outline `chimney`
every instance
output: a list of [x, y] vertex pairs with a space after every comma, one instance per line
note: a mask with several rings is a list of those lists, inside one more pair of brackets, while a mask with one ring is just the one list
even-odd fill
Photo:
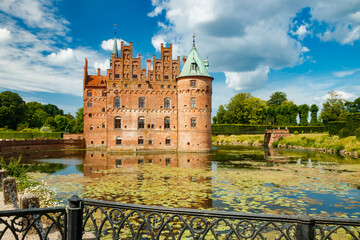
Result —
[[185, 55], [184, 57], [183, 55], [183, 65], [185, 65], [186, 59]]
[[97, 75], [100, 76], [101, 70], [99, 67], [97, 70]]

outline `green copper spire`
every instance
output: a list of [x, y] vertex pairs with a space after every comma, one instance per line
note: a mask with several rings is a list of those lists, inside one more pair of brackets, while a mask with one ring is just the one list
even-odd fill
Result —
[[181, 72], [179, 76], [177, 77], [192, 76], [204, 76], [211, 77], [207, 69], [208, 67], [208, 62], [202, 60], [195, 46], [195, 36], [193, 36], [193, 46], [189, 54]]

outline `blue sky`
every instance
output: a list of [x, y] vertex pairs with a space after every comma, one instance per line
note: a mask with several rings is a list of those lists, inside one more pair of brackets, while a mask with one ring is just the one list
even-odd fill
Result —
[[75, 113], [78, 108], [82, 107], [82, 90], [84, 57], [88, 58], [90, 74], [95, 74], [97, 66], [101, 68], [104, 75], [111, 51], [114, 34], [114, 24], [117, 24], [117, 38], [134, 43], [134, 56], [140, 53], [145, 67], [145, 59], [159, 54], [160, 43], [173, 44], [174, 55], [186, 55], [191, 48], [193, 29], [196, 35], [196, 44], [202, 58], [209, 60], [211, 73], [214, 78], [213, 105], [213, 115], [220, 104], [226, 104], [232, 96], [239, 92], [247, 92], [266, 101], [274, 91], [283, 91], [287, 93], [288, 98], [298, 104], [316, 104], [320, 106], [326, 100], [328, 91], [335, 90], [345, 99], [352, 100], [360, 96], [360, 0], [307, 0], [302, 1], [276, 0], [255, 1], [251, 0], [165, 0], [100, 1], [88, 0], [73, 1], [69, 0], [1, 0], [0, 5], [0, 89], [16, 91], [27, 101], [35, 101], [56, 104], [66, 112]]

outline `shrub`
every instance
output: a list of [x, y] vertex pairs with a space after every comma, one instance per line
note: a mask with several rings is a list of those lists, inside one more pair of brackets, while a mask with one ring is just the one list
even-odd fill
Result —
[[346, 123], [345, 121], [333, 121], [329, 122], [327, 126], [328, 130], [330, 136], [337, 135], [341, 129], [345, 127]]
[[49, 186], [42, 182], [37, 185], [38, 186], [33, 186], [26, 189], [25, 192], [26, 193], [32, 193], [38, 196], [39, 196], [40, 206], [43, 207], [53, 207], [57, 205], [57, 201], [55, 199], [56, 195], [56, 191], [53, 187]]
[[339, 137], [341, 138], [345, 138], [351, 135], [351, 132], [346, 128], [342, 128], [338, 133]]
[[298, 131], [294, 131], [293, 135], [294, 134], [295, 135], [299, 135], [299, 132]]
[[355, 130], [355, 134], [356, 138], [360, 140], [360, 127]]
[[350, 131], [351, 135], [354, 135], [356, 129], [360, 128], [360, 113], [353, 113], [346, 116], [346, 129], [348, 129]]

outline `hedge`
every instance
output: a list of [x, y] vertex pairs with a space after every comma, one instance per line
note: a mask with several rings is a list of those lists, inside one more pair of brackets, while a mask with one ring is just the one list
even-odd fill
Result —
[[346, 122], [344, 121], [330, 121], [332, 122], [328, 122], [327, 126], [327, 130], [328, 130], [330, 136], [337, 135], [341, 129], [342, 129], [346, 126]]
[[351, 135], [355, 135], [355, 130], [359, 128], [360, 126], [360, 113], [355, 113], [347, 115], [346, 120], [346, 128], [350, 133]]
[[[253, 125], [231, 124], [212, 124], [212, 134], [219, 135], [229, 135], [233, 134], [237, 135], [242, 134], [264, 134], [266, 129], [265, 125]], [[324, 132], [326, 131], [326, 128], [323, 126], [288, 126], [289, 132], [293, 134], [296, 130], [300, 133]], [[283, 130], [287, 126], [280, 126]], [[272, 129], [272, 126], [267, 126], [268, 129]], [[275, 126], [275, 128], [278, 128], [279, 126]]]
[[27, 132], [0, 132], [0, 139], [39, 139], [43, 138], [54, 139], [61, 139], [62, 137], [62, 133], [60, 132], [50, 132], [52, 133], [44, 132], [37, 132], [31, 133]]

